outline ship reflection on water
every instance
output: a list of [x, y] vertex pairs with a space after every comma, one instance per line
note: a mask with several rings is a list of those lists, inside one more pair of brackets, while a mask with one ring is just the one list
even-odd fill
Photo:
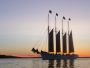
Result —
[[22, 58], [18, 59], [20, 58], [14, 59], [16, 58], [12, 59], [14, 58], [10, 59], [0, 59], [0, 68], [90, 68], [90, 58], [80, 58], [72, 60], [69, 59], [65, 60], [61, 60], [63, 59], [59, 60], [43, 60], [40, 58]]
[[49, 60], [48, 68], [74, 68], [74, 60]]

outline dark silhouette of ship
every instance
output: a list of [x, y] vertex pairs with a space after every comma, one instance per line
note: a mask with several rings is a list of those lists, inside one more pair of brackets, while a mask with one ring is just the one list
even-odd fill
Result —
[[[37, 50], [39, 49], [32, 48], [32, 52], [39, 54], [41, 54], [42, 59], [48, 60], [57, 59], [55, 60], [60, 59], [58, 60], [63, 59], [75, 59], [79, 56], [76, 54], [74, 54], [74, 47], [73, 42], [72, 29], [70, 32], [69, 27], [69, 21], [71, 20], [69, 17], [67, 24], [68, 22], [68, 35], [65, 31], [65, 33], [63, 33], [63, 20], [65, 20], [65, 18], [63, 15], [62, 20], [62, 36], [60, 39], [61, 34], [60, 36], [60, 29], [58, 32], [56, 29], [56, 18], [58, 15], [56, 12], [55, 18], [55, 31], [54, 30], [54, 29], [51, 29], [50, 31], [49, 26], [49, 16], [52, 12], [53, 11], [49, 10], [48, 17], [48, 52], [41, 50], [41, 52]], [[56, 49], [54, 52], [54, 45], [55, 47], [56, 45]], [[62, 45], [61, 47], [61, 43], [62, 41]], [[54, 42], [54, 37], [55, 39], [55, 40]], [[54, 35], [54, 31], [55, 33]], [[53, 36], [55, 35], [55, 37]], [[53, 44], [55, 43], [55, 45]]]

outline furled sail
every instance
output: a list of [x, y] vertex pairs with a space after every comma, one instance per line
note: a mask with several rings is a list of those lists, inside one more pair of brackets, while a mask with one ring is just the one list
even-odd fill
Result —
[[63, 36], [63, 53], [67, 53], [67, 48], [66, 37], [66, 32]]
[[56, 35], [56, 53], [61, 52], [60, 43], [60, 30]]
[[69, 53], [73, 53], [74, 51], [73, 39], [72, 35], [72, 31], [71, 30], [69, 37]]
[[54, 46], [53, 35], [53, 29], [52, 29], [49, 34], [49, 38], [48, 45], [48, 52], [54, 52]]

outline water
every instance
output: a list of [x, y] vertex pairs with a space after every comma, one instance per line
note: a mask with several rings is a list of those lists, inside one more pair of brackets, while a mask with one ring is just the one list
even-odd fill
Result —
[[0, 68], [90, 68], [90, 58], [80, 58], [73, 60], [50, 60], [52, 61], [48, 60], [43, 60], [40, 58], [19, 58], [15, 59], [0, 59]]

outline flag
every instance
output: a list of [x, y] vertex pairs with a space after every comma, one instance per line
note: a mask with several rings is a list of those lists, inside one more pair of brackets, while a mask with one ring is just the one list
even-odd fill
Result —
[[49, 13], [52, 13], [51, 9], [50, 11], [49, 9]]
[[58, 13], [56, 13], [56, 16], [58, 16]]
[[69, 17], [69, 22], [71, 20]]
[[63, 19], [65, 20], [66, 19], [63, 15]]

